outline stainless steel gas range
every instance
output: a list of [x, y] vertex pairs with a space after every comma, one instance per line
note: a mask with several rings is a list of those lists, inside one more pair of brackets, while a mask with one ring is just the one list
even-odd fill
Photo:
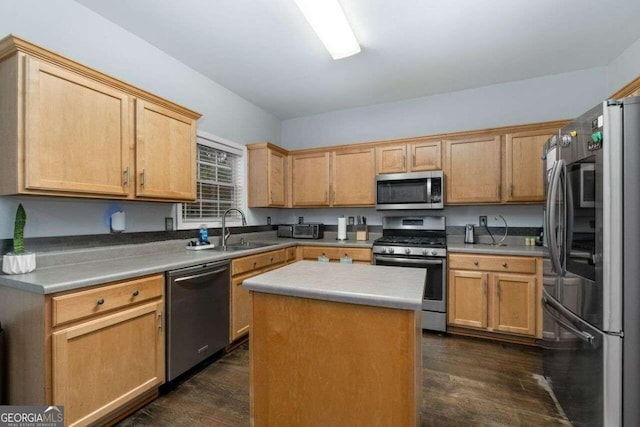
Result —
[[379, 265], [426, 268], [427, 272], [424, 295], [422, 305], [422, 328], [437, 331], [446, 331], [446, 236], [445, 217], [439, 216], [395, 216], [383, 218], [383, 236], [374, 241], [373, 254], [374, 264]]

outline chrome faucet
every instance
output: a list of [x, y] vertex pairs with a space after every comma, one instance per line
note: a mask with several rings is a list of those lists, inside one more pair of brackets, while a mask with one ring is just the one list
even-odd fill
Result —
[[222, 245], [223, 250], [226, 249], [227, 244], [226, 243], [231, 234], [226, 225], [226, 218], [227, 214], [231, 211], [237, 211], [241, 215], [242, 221], [242, 225], [247, 225], [245, 214], [239, 209], [235, 208], [231, 208], [226, 210], [223, 214], [222, 219], [222, 227], [221, 231], [222, 237], [222, 242], [221, 247]]

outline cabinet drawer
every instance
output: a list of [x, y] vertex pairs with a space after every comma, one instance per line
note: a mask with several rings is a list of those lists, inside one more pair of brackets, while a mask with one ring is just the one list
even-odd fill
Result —
[[321, 247], [309, 246], [307, 247], [303, 247], [303, 258], [309, 260], [317, 260], [317, 258], [323, 254], [332, 260], [338, 260], [345, 256], [352, 258], [355, 261], [364, 261], [371, 262], [371, 250], [367, 248], [339, 247]]
[[254, 270], [259, 269], [273, 265], [280, 264], [285, 261], [285, 249], [268, 252], [232, 260], [232, 275], [242, 274]]
[[493, 256], [489, 256], [468, 254], [449, 254], [449, 268], [454, 269], [472, 270], [493, 271], [509, 272], [528, 273], [534, 274], [536, 271], [536, 263], [535, 258], [527, 257]]
[[124, 307], [162, 296], [164, 289], [164, 275], [161, 274], [124, 282], [58, 296], [52, 297], [53, 326], [80, 319], [111, 310]]

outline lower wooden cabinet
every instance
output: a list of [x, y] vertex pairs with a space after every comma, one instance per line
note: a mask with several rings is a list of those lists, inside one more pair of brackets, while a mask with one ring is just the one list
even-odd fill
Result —
[[5, 337], [9, 381], [5, 398], [11, 405], [65, 405], [65, 426], [104, 425], [115, 417], [135, 409], [157, 395], [157, 389], [165, 380], [164, 279], [164, 274], [157, 274], [75, 291], [71, 291], [48, 295], [37, 294], [0, 286], [0, 318], [4, 328], [12, 332]]
[[231, 280], [230, 299], [230, 342], [237, 340], [248, 333], [250, 328], [251, 308], [251, 293], [241, 286], [243, 281], [249, 278], [282, 266], [286, 263], [295, 261], [295, 247], [260, 253], [240, 258], [233, 259], [231, 265], [232, 276]]
[[[448, 288], [448, 325], [467, 328], [541, 338], [542, 331], [541, 322], [541, 259], [526, 257], [508, 257], [459, 254], [449, 254]], [[489, 265], [488, 269], [482, 268]]]
[[362, 263], [371, 264], [372, 257], [370, 248], [351, 247], [315, 246], [300, 246], [301, 255], [300, 258], [306, 260], [313, 260], [317, 261], [319, 257], [323, 255], [329, 258], [330, 262], [339, 262], [342, 257], [351, 258], [353, 263]]
[[156, 301], [108, 315], [55, 332], [52, 337], [53, 356], [52, 360], [53, 382], [53, 404], [64, 405], [66, 422], [70, 426], [91, 424], [145, 393], [156, 388], [164, 382], [165, 361], [164, 352], [163, 301]]

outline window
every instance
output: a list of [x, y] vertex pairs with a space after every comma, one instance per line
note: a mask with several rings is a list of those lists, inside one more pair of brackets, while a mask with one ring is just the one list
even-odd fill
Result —
[[[195, 202], [178, 204], [176, 209], [177, 229], [192, 229], [199, 228], [201, 224], [205, 224], [209, 227], [220, 227], [223, 213], [230, 208], [243, 208], [243, 198], [245, 147], [243, 146], [203, 132], [198, 132], [197, 143], [197, 197]], [[230, 212], [227, 216], [227, 225], [241, 225], [241, 216], [236, 212]]]

